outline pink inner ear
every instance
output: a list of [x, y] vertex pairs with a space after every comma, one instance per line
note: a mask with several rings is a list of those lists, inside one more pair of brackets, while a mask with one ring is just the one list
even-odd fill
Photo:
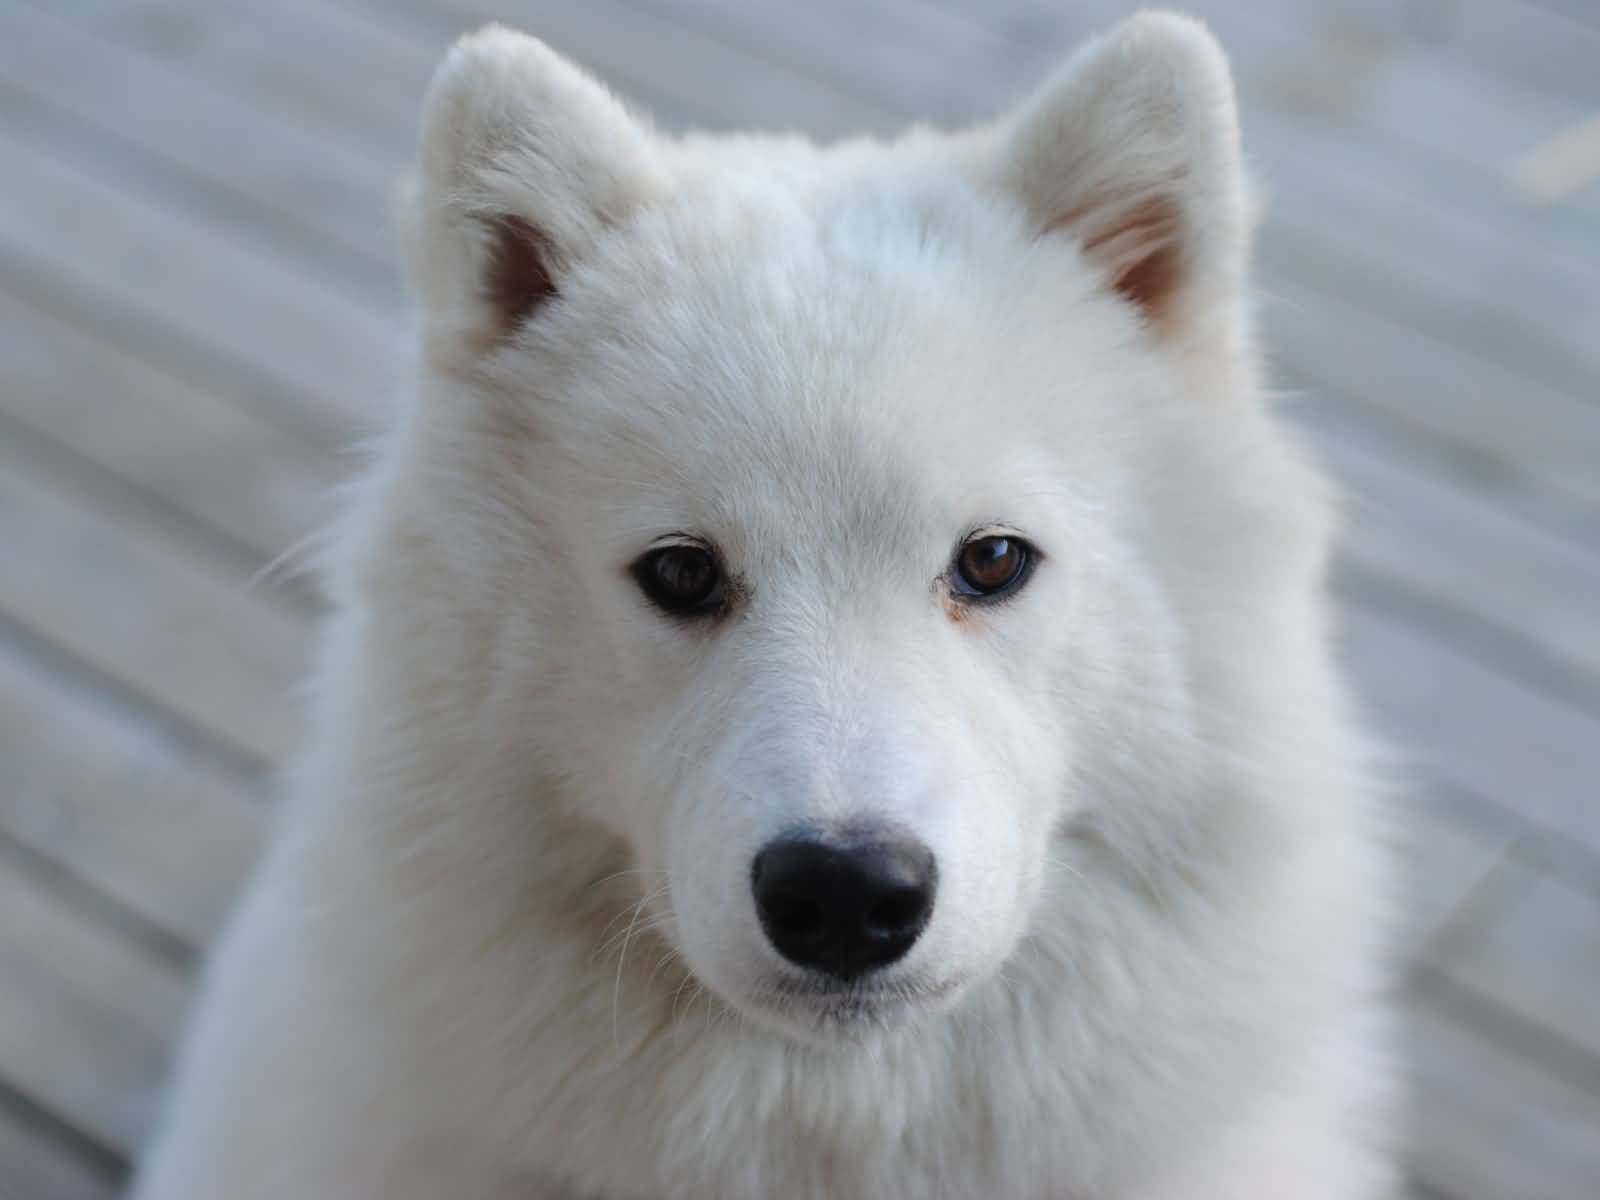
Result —
[[1176, 201], [1166, 197], [1152, 197], [1119, 214], [1115, 223], [1096, 231], [1084, 243], [1085, 253], [1109, 269], [1115, 289], [1151, 316], [1159, 319], [1180, 283], [1182, 263], [1179, 210]]
[[493, 220], [490, 226], [493, 242], [484, 284], [485, 296], [494, 310], [496, 324], [495, 337], [508, 336], [557, 292], [551, 262], [553, 249], [549, 239], [536, 227], [521, 217], [501, 216]]

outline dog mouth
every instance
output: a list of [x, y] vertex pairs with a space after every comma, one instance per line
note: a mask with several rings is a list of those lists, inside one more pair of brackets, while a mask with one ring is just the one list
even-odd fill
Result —
[[750, 992], [742, 997], [748, 1010], [811, 1033], [855, 1038], [874, 1031], [888, 1031], [915, 1023], [916, 1019], [941, 1012], [954, 1003], [965, 988], [965, 980], [954, 979], [936, 982], [909, 981], [897, 983], [818, 983], [807, 981], [783, 981], [768, 989]]

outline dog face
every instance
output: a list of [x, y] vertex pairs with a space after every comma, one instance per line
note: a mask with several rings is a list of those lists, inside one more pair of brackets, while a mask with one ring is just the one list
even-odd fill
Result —
[[[1011, 293], [1051, 284], [1020, 255], [1004, 286], [975, 294], [951, 242], [979, 216], [955, 200], [936, 252], [891, 217], [845, 198], [835, 212], [778, 215], [752, 197], [673, 210], [592, 277], [573, 282], [569, 312], [547, 314], [545, 357], [573, 353], [528, 470], [538, 489], [537, 511], [571, 596], [548, 615], [567, 716], [546, 729], [583, 761], [585, 805], [628, 840], [677, 945], [701, 980], [746, 1012], [814, 1025], [880, 1017], [954, 996], [1007, 957], [1029, 915], [1054, 825], [1074, 802], [1071, 769], [1094, 699], [1078, 687], [1114, 667], [1099, 606], [1149, 609], [1135, 582], [1113, 603], [1087, 575], [1121, 552], [1097, 512], [1120, 485], [1109, 457], [1072, 438], [1069, 419], [1038, 424], [1034, 397], [1062, 401], [1062, 364], [1141, 386], [1139, 366], [1096, 348], [1100, 334], [1129, 332], [1112, 311], [1081, 340], [1036, 322]], [[626, 333], [613, 351], [599, 349], [619, 313]]]
[[[494, 740], [517, 748], [508, 778], [538, 778], [574, 810], [630, 848], [641, 908], [701, 983], [742, 1014], [801, 1038], [856, 1034], [946, 1007], [999, 970], [1029, 933], [1042, 887], [1083, 874], [1059, 831], [1085, 820], [1130, 848], [1172, 815], [1161, 803], [1196, 766], [1195, 599], [1251, 590], [1259, 548], [1235, 508], [1255, 506], [1261, 471], [1237, 483], [1255, 417], [1217, 397], [1243, 389], [1239, 297], [1249, 221], [1226, 68], [1208, 35], [1178, 18], [1141, 18], [1082, 51], [1034, 102], [1003, 123], [964, 135], [820, 150], [796, 142], [667, 140], [645, 131], [593, 82], [528, 38], [489, 30], [456, 48], [430, 95], [417, 200], [416, 260], [427, 370], [400, 471], [428, 521], [394, 540], [434, 546], [427, 602], [473, 651], [459, 657]], [[1230, 545], [1201, 545], [1212, 527], [1231, 530]]]

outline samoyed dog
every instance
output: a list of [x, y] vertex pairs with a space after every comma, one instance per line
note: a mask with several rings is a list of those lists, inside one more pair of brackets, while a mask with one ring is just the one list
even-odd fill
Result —
[[429, 92], [409, 231], [420, 316], [417, 386], [331, 539], [325, 565], [336, 610], [322, 642], [312, 726], [278, 837], [211, 968], [167, 1118], [135, 1190], [141, 1200], [1366, 1200], [1391, 1190], [1381, 807], [1331, 654], [1321, 580], [1330, 525], [1326, 488], [1262, 397], [1246, 277], [1253, 216], [1226, 58], [1197, 22], [1152, 13], [1089, 43], [1020, 109], [978, 129], [818, 147], [799, 138], [662, 136], [541, 42], [496, 27], [457, 44]]

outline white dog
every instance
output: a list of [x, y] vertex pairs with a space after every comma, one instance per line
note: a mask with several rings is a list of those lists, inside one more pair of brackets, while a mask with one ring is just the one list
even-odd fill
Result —
[[537, 40], [490, 28], [453, 49], [428, 97], [411, 233], [422, 320], [418, 388], [330, 544], [335, 615], [322, 648], [313, 728], [280, 835], [213, 965], [167, 1121], [137, 1185], [141, 1200], [1373, 1200], [1392, 1187], [1383, 956], [1386, 882], [1381, 812], [1329, 653], [1321, 578], [1330, 519], [1321, 481], [1263, 401], [1252, 348], [1247, 273], [1252, 214], [1226, 60], [1204, 28], [1176, 15], [1141, 15], [1087, 46], [1014, 115], [965, 133], [816, 147], [798, 138], [665, 138]]

